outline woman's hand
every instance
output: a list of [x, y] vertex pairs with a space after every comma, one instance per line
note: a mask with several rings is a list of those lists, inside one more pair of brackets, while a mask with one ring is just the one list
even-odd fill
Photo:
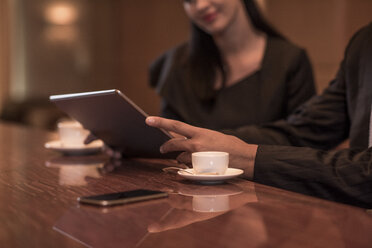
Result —
[[[103, 152], [109, 156], [110, 157], [114, 159], [121, 159], [123, 156], [121, 152], [119, 151], [114, 150], [109, 147], [108, 146], [104, 144], [103, 148]], [[84, 144], [88, 144], [98, 139], [94, 134], [90, 133], [86, 138], [84, 141]]]

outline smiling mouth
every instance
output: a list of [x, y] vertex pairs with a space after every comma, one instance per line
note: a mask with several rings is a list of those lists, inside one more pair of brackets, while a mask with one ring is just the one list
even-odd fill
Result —
[[202, 18], [204, 22], [209, 23], [213, 22], [216, 18], [217, 17], [217, 13], [216, 12], [212, 12], [214, 13], [210, 13], [205, 15], [204, 14]]

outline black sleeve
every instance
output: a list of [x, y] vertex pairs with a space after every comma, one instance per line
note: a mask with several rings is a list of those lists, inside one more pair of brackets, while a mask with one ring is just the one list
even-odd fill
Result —
[[347, 138], [349, 127], [349, 119], [347, 113], [345, 85], [344, 64], [343, 62], [335, 80], [332, 81], [327, 89], [319, 96], [315, 96], [295, 110], [286, 120], [282, 120], [272, 123], [260, 126], [245, 126], [235, 130], [224, 131], [226, 133], [236, 136], [248, 143], [275, 145], [283, 145], [306, 146], [322, 149], [329, 149], [335, 146]]
[[238, 137], [248, 143], [258, 144], [283, 145], [306, 146], [323, 149], [328, 149], [335, 146], [348, 137], [349, 121], [346, 108], [345, 89], [343, 74], [341, 69], [336, 80], [334, 80], [323, 94], [319, 96], [315, 96], [295, 110], [296, 111], [285, 120], [281, 120], [270, 124], [259, 126], [248, 126], [242, 127], [236, 130], [224, 132]]
[[[352, 92], [347, 92], [346, 81], [346, 77], [354, 73], [359, 64], [358, 56], [364, 52], [362, 49], [371, 43], [363, 43], [362, 41], [370, 29], [368, 27], [361, 30], [355, 34], [349, 43], [345, 53], [345, 57], [335, 78], [321, 95], [312, 97], [309, 101], [297, 108], [286, 120], [282, 120], [269, 124], [261, 126], [248, 126], [242, 127], [236, 130], [226, 130], [225, 133], [237, 136], [248, 143], [274, 145], [287, 145], [312, 147], [318, 149], [331, 149], [343, 141], [348, 137], [350, 128], [350, 119], [348, 114], [347, 95]], [[357, 84], [358, 77], [356, 75], [352, 83]]]
[[[364, 48], [370, 48], [370, 43], [365, 40], [370, 29], [364, 29], [368, 32], [358, 32], [350, 42], [345, 54], [345, 58], [341, 66], [336, 78], [322, 95], [314, 98], [300, 108], [285, 122], [279, 122], [267, 128], [277, 137], [281, 137], [288, 143], [306, 146], [312, 146], [312, 148], [279, 146], [260, 145], [257, 152], [254, 171], [254, 180], [261, 183], [305, 194], [367, 208], [372, 208], [372, 148], [364, 149], [349, 149], [334, 151], [327, 151], [316, 148], [329, 148], [334, 144], [348, 136], [350, 122], [348, 113], [346, 96], [354, 93], [349, 84], [358, 84], [359, 68], [363, 68], [361, 64], [349, 62], [359, 61], [360, 56], [365, 52]], [[351, 81], [346, 84], [346, 78]], [[363, 63], [368, 62], [363, 59]]]
[[309, 59], [305, 51], [301, 49], [296, 58], [294, 59], [290, 69], [286, 84], [287, 92], [287, 108], [286, 115], [291, 114], [295, 109], [313, 96], [314, 96], [316, 92], [314, 83], [313, 72], [311, 64]]
[[353, 150], [349, 149], [329, 152], [310, 148], [279, 146], [264, 146], [258, 148], [255, 164], [254, 175], [254, 181], [264, 184], [273, 186], [300, 193], [349, 204], [367, 208], [372, 208], [372, 170], [371, 166], [372, 156], [372, 148], [365, 150]]

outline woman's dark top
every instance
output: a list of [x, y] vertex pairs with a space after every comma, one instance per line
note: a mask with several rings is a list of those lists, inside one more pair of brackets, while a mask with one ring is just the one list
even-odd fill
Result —
[[315, 90], [311, 65], [305, 51], [291, 43], [282, 39], [269, 37], [260, 69], [252, 74], [247, 76], [231, 86], [218, 90], [213, 103], [207, 103], [200, 100], [195, 94], [188, 81], [187, 70], [188, 46], [184, 44], [168, 51], [156, 60], [150, 67], [150, 83], [152, 87], [156, 87], [157, 92], [163, 98], [161, 116], [182, 121], [197, 126], [217, 130], [232, 129], [251, 124], [260, 124], [284, 118], [292, 112], [299, 105], [314, 95]]

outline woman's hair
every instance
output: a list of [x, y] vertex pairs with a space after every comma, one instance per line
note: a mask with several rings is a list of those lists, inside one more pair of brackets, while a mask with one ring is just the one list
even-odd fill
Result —
[[[214, 99], [216, 92], [214, 89], [214, 85], [218, 71], [221, 73], [222, 81], [222, 86], [224, 88], [228, 73], [224, 67], [223, 60], [219, 51], [211, 35], [210, 35], [201, 29], [196, 25], [192, 23], [191, 26], [191, 36], [189, 46], [188, 74], [191, 78], [190, 81], [192, 88], [200, 99], [208, 102]], [[276, 37], [284, 39], [282, 35], [269, 25], [260, 12], [254, 0], [241, 0], [244, 4], [248, 18], [250, 18], [252, 24], [256, 29], [261, 31], [272, 37]], [[194, 78], [198, 80], [193, 80]]]

